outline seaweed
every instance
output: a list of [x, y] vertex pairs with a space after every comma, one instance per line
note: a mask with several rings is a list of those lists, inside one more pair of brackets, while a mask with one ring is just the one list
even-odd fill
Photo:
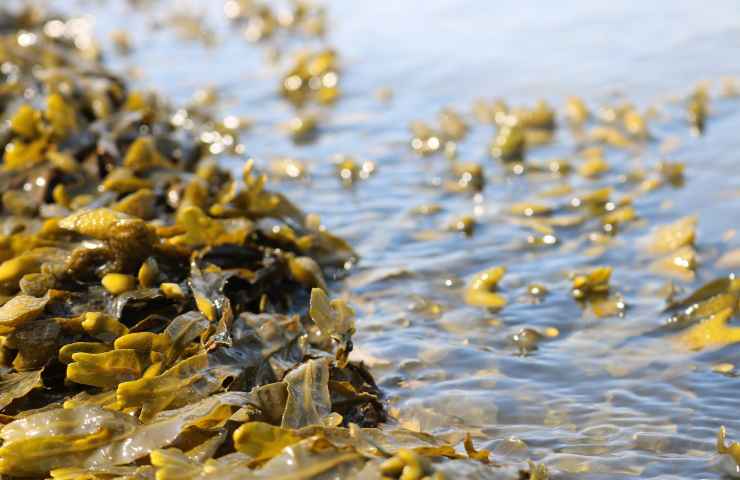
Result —
[[[364, 364], [350, 360], [355, 312], [345, 301], [329, 299], [327, 279], [358, 261], [349, 243], [329, 232], [316, 215], [306, 214], [283, 195], [267, 189], [268, 177], [247, 160], [239, 177], [214, 159], [215, 137], [235, 134], [231, 120], [220, 125], [202, 108], [212, 95], [204, 94], [197, 105], [175, 111], [154, 94], [134, 91], [63, 35], [49, 35], [48, 23], [63, 21], [38, 16], [1, 17], [0, 56], [18, 67], [18, 82], [39, 101], [4, 96], [0, 111], [7, 120], [0, 183], [3, 189], [1, 222], [8, 227], [0, 245], [0, 336], [1, 340], [0, 407], [5, 425], [0, 431], [0, 471], [3, 475], [62, 478], [301, 478], [327, 473], [347, 474], [401, 460], [405, 479], [434, 473], [434, 457], [459, 458], [453, 447], [434, 438], [376, 429], [388, 419], [382, 393]], [[339, 95], [337, 54], [329, 50], [300, 57], [284, 80], [282, 94], [297, 106], [307, 102], [331, 103]], [[260, 36], [270, 36], [270, 12], [229, 1], [234, 22], [247, 22], [253, 35], [257, 17], [264, 23]], [[341, 179], [350, 183], [373, 173], [372, 162], [359, 167], [347, 159], [338, 165]], [[449, 138], [462, 138], [467, 126], [453, 111], [444, 111], [439, 118]], [[323, 14], [297, 7], [295, 28], [307, 28]], [[292, 130], [296, 141], [307, 140], [315, 129], [315, 121], [303, 115], [303, 125]], [[34, 32], [37, 40], [27, 47], [15, 41], [18, 28]], [[465, 443], [469, 457], [488, 464], [488, 453]], [[37, 66], [62, 68], [55, 77], [37, 75]], [[129, 42], [121, 36], [118, 48], [127, 51]]]

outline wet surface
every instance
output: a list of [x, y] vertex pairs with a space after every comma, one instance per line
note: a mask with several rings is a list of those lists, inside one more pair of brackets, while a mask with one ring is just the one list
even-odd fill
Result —
[[[280, 190], [353, 244], [362, 258], [358, 266], [330, 287], [358, 307], [357, 358], [366, 360], [386, 393], [392, 413], [404, 427], [439, 433], [469, 431], [499, 459], [531, 458], [546, 464], [557, 478], [716, 478], [714, 440], [719, 426], [725, 424], [732, 439], [740, 435], [736, 377], [712, 371], [715, 364], [740, 362], [738, 345], [689, 352], [672, 334], [654, 334], [669, 317], [661, 290], [670, 279], [650, 268], [655, 258], [644, 248], [653, 228], [688, 215], [698, 215], [696, 278], [675, 282], [686, 294], [713, 277], [730, 274], [737, 266], [716, 266], [721, 255], [739, 248], [740, 175], [736, 175], [740, 125], [740, 100], [720, 97], [720, 76], [740, 74], [740, 5], [730, 1], [713, 2], [711, 8], [687, 1], [631, 2], [600, 6], [589, 2], [526, 2], [517, 9], [480, 1], [330, 3], [331, 43], [341, 52], [343, 97], [333, 108], [322, 110], [318, 141], [298, 147], [277, 127], [293, 117], [293, 108], [277, 96], [278, 81], [288, 62], [272, 66], [265, 62], [266, 48], [247, 43], [225, 20], [219, 2], [196, 2], [155, 2], [153, 6], [133, 9], [125, 2], [55, 2], [65, 14], [91, 14], [97, 36], [106, 40], [110, 31], [123, 28], [130, 34], [133, 50], [129, 56], [110, 55], [109, 63], [117, 72], [138, 68], [136, 84], [161, 91], [176, 104], [188, 102], [199, 89], [212, 85], [219, 93], [224, 114], [247, 115], [255, 125], [244, 139], [246, 150], [267, 171], [276, 156], [298, 157], [309, 171], [304, 180], [272, 180]], [[642, 111], [655, 106], [651, 140], [631, 150], [606, 149], [610, 170], [596, 180], [577, 175], [513, 175], [487, 153], [495, 128], [475, 121], [470, 111], [474, 98], [505, 98], [509, 103], [531, 105], [542, 97], [557, 108], [561, 125], [566, 96], [581, 95], [592, 109], [631, 100]], [[638, 169], [653, 173], [662, 159], [685, 164], [684, 186], [666, 185], [633, 198], [638, 220], [620, 226], [618, 234], [595, 242], [592, 233], [602, 231], [599, 219], [556, 230], [556, 244], [534, 245], [527, 239], [539, 233], [514, 221], [508, 210], [514, 201], [567, 202], [573, 195], [552, 199], [537, 195], [568, 183], [577, 193], [611, 185], [613, 200], [639, 191], [628, 175]], [[443, 188], [450, 175], [450, 163], [441, 154], [420, 158], [409, 147], [409, 121], [434, 120], [439, 109], [450, 105], [463, 113], [472, 130], [458, 146], [458, 158], [483, 165], [485, 188], [479, 193], [454, 193]], [[612, 265], [611, 291], [624, 296], [625, 314], [599, 317], [571, 297], [569, 274], [603, 265]], [[480, 269], [499, 265], [508, 269], [498, 288], [509, 304], [497, 313], [464, 304], [464, 283]], [[686, 121], [683, 96], [701, 80], [713, 80], [711, 114], [705, 136], [693, 136]], [[200, 13], [218, 40], [213, 48], [180, 38], [167, 22], [173, 11]], [[333, 156], [339, 153], [374, 162], [377, 172], [347, 188], [337, 177]], [[574, 157], [579, 145], [565, 125], [551, 144], [531, 150], [530, 161]], [[559, 331], [524, 356], [511, 338], [524, 327]], [[460, 215], [473, 215], [477, 226], [470, 238], [445, 228]], [[527, 294], [527, 284], [542, 283], [550, 293], [536, 303]], [[379, 101], [374, 92], [388, 86], [394, 94], [389, 102]], [[437, 213], [422, 215], [414, 210], [429, 203], [441, 206]]]

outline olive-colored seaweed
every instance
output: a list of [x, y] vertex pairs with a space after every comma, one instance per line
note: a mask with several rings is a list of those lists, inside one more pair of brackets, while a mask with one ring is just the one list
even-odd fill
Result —
[[[344, 301], [328, 299], [326, 280], [351, 267], [358, 257], [346, 242], [328, 232], [317, 215], [305, 214], [284, 196], [266, 189], [267, 179], [249, 159], [239, 177], [216, 162], [215, 138], [236, 134], [224, 121], [222, 125], [194, 107], [173, 111], [154, 95], [129, 90], [124, 82], [78, 50], [73, 40], [48, 36], [43, 15], [7, 18], [38, 38], [31, 46], [18, 45], [13, 28], [0, 34], [0, 58], [18, 67], [17, 81], [30, 95], [0, 95], [0, 112], [7, 121], [2, 132], [2, 222], [14, 225], [0, 241], [0, 336], [1, 388], [0, 471], [3, 475], [63, 478], [306, 478], [317, 475], [343, 475], [377, 468], [394, 457], [403, 462], [402, 479], [434, 475], [433, 458], [464, 458], [453, 446], [431, 436], [401, 430], [382, 432], [375, 427], [387, 419], [382, 395], [364, 364], [350, 360], [355, 313]], [[327, 50], [299, 58], [284, 80], [282, 92], [292, 103], [330, 103], [339, 95], [337, 53]], [[460, 138], [467, 129], [460, 115], [448, 110], [439, 115], [446, 136]], [[228, 2], [236, 21], [270, 20], [265, 11], [248, 10], [244, 2]], [[36, 75], [38, 66], [66, 66], [56, 77]], [[472, 460], [489, 464], [488, 454], [464, 445]], [[293, 129], [295, 139], [302, 142], [315, 128], [315, 124]], [[317, 14], [297, 9], [305, 28]], [[369, 176], [373, 164], [361, 168]]]

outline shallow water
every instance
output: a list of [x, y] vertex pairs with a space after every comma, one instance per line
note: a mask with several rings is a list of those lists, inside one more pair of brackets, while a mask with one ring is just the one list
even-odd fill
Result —
[[[545, 463], [558, 478], [721, 478], [715, 468], [714, 439], [720, 424], [726, 425], [732, 438], [740, 436], [740, 419], [736, 416], [737, 378], [712, 372], [714, 363], [740, 361], [737, 345], [696, 353], [680, 348], [671, 335], [652, 334], [667, 318], [659, 290], [668, 279], [649, 271], [652, 260], [641, 244], [654, 226], [694, 213], [700, 218], [697, 245], [700, 263], [694, 282], [676, 282], [688, 291], [707, 280], [732, 271], [713, 266], [720, 254], [740, 247], [740, 237], [729, 233], [740, 222], [740, 175], [736, 175], [740, 125], [740, 100], [714, 99], [706, 136], [691, 136], [681, 107], [670, 100], [689, 91], [698, 81], [740, 74], [740, 3], [716, 0], [709, 7], [690, 1], [617, 2], [517, 2], [517, 7], [482, 1], [330, 2], [331, 42], [342, 54], [344, 96], [326, 115], [317, 143], [296, 147], [276, 126], [290, 118], [293, 110], [275, 94], [281, 68], [266, 65], [264, 49], [248, 43], [226, 24], [218, 1], [156, 2], [151, 8], [133, 9], [124, 2], [55, 2], [65, 14], [90, 14], [99, 38], [121, 27], [131, 34], [134, 49], [130, 57], [111, 55], [110, 64], [119, 72], [139, 67], [138, 85], [156, 88], [178, 104], [188, 101], [198, 89], [212, 84], [221, 93], [223, 113], [248, 115], [256, 125], [244, 139], [248, 153], [266, 168], [274, 156], [287, 154], [306, 161], [309, 179], [275, 183], [308, 211], [319, 213], [327, 227], [351, 241], [361, 256], [360, 264], [331, 288], [349, 297], [359, 311], [356, 357], [367, 360], [402, 425], [439, 433], [469, 431], [501, 461], [531, 458]], [[656, 106], [659, 116], [650, 124], [654, 139], [636, 153], [609, 152], [611, 171], [596, 181], [580, 177], [512, 176], [486, 153], [494, 128], [476, 123], [469, 112], [474, 97], [502, 97], [515, 104], [546, 98], [561, 111], [567, 95], [580, 94], [593, 107], [623, 97], [642, 107]], [[612, 185], [615, 199], [635, 189], [624, 176], [637, 167], [654, 168], [663, 157], [686, 164], [685, 186], [662, 188], [637, 198], [633, 204], [641, 220], [627, 225], [601, 250], [587, 240], [598, 221], [558, 231], [558, 245], [535, 247], [526, 244], [530, 230], [514, 224], [505, 211], [512, 202], [535, 199], [538, 192], [568, 182], [577, 190]], [[465, 114], [474, 129], [459, 146], [460, 159], [483, 164], [487, 185], [479, 195], [451, 193], [440, 187], [450, 170], [443, 155], [420, 158], [408, 148], [410, 120], [433, 120], [440, 108], [450, 105]], [[628, 307], [623, 317], [598, 318], [571, 299], [569, 272], [599, 265], [613, 265], [612, 290], [623, 294]], [[504, 264], [508, 270], [500, 289], [510, 302], [499, 314], [464, 305], [462, 298], [463, 282], [479, 269]], [[220, 42], [214, 47], [180, 39], [166, 23], [174, 10], [201, 12]], [[344, 153], [376, 163], [378, 173], [348, 189], [336, 178], [331, 156]], [[556, 327], [561, 334], [523, 357], [510, 338], [523, 327]], [[533, 150], [533, 160], [572, 155], [577, 145], [564, 127], [552, 145]], [[460, 214], [475, 215], [478, 225], [472, 238], [444, 231], [445, 224]], [[526, 300], [526, 284], [542, 282], [551, 292], [537, 305]], [[442, 211], [428, 217], [412, 213], [415, 206], [438, 203]], [[380, 86], [393, 88], [393, 101], [382, 103], [373, 94]]]

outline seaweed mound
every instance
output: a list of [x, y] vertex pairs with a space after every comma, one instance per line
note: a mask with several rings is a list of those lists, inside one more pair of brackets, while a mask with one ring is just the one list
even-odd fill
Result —
[[104, 478], [155, 475], [159, 478], [213, 477], [242, 465], [241, 479], [291, 445], [298, 462], [323, 470], [361, 467], [364, 456], [345, 445], [358, 442], [361, 434], [342, 427], [374, 427], [386, 418], [379, 392], [365, 366], [348, 361], [354, 324], [352, 310], [341, 301], [328, 301], [323, 271], [348, 266], [356, 259], [352, 249], [281, 195], [265, 189], [266, 180], [248, 160], [239, 178], [210, 158], [201, 132], [221, 128], [224, 135], [237, 135], [211, 119], [193, 115], [187, 129], [173, 120], [173, 112], [154, 96], [128, 90], [124, 81], [108, 73], [97, 58], [85, 55], [65, 31], [65, 22], [29, 10], [0, 17], [0, 112], [5, 120], [0, 132], [2, 209], [0, 220], [0, 422], [0, 473], [13, 476], [52, 476], [56, 478]]
[[0, 475], [10, 477], [73, 479], [401, 478], [408, 479], [442, 478], [445, 470], [461, 476], [492, 473], [488, 450], [476, 450], [468, 434], [461, 449], [437, 437], [396, 427], [378, 428], [387, 418], [379, 389], [364, 364], [350, 361], [355, 313], [343, 300], [329, 300], [325, 276], [336, 277], [358, 260], [348, 243], [328, 232], [317, 216], [304, 213], [283, 195], [266, 190], [267, 179], [248, 158], [237, 175], [213, 157], [215, 138], [220, 152], [239, 154], [238, 124], [219, 121], [198, 108], [173, 110], [156, 95], [129, 90], [125, 81], [104, 69], [98, 52], [76, 36], [72, 23], [27, 9], [18, 13], [0, 12], [0, 191]]

